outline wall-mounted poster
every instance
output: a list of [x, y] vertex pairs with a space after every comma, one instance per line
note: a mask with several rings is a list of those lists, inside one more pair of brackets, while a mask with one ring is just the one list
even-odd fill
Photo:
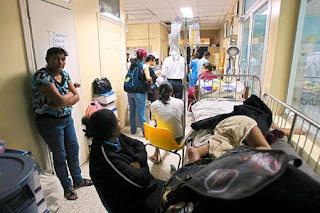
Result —
[[226, 21], [224, 22], [223, 31], [223, 38], [227, 38], [227, 34], [228, 28], [227, 30], [228, 26], [228, 21]]

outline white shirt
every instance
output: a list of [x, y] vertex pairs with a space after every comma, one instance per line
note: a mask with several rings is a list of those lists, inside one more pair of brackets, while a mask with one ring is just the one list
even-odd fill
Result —
[[184, 111], [183, 101], [180, 99], [175, 98], [171, 97], [168, 101], [168, 104], [164, 104], [159, 100], [156, 101], [152, 103], [150, 107], [152, 115], [152, 119], [156, 119], [157, 123], [157, 127], [168, 128], [172, 133], [174, 138], [182, 137], [183, 135], [183, 131], [182, 118]]
[[179, 55], [174, 58], [171, 56], [166, 57], [163, 63], [162, 70], [162, 75], [169, 79], [184, 79], [185, 60], [182, 56]]

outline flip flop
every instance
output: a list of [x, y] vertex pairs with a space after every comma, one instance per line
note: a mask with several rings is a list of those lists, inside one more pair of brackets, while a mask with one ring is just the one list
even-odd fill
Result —
[[83, 180], [79, 183], [74, 184], [74, 188], [75, 187], [90, 186], [93, 185], [93, 184], [92, 180], [83, 178]]
[[150, 156], [147, 158], [155, 164], [159, 164], [160, 163], [159, 159], [157, 162], [154, 158], [151, 157], [153, 156]]
[[64, 195], [66, 199], [70, 200], [74, 200], [78, 199], [78, 196], [74, 188], [70, 188], [67, 190], [65, 190], [65, 195]]

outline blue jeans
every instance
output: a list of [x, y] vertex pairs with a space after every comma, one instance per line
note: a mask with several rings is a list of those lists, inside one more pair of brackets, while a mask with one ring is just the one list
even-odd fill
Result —
[[136, 119], [136, 111], [137, 111], [141, 128], [143, 134], [144, 136], [144, 130], [143, 123], [146, 122], [145, 113], [146, 94], [134, 93], [128, 93], [128, 98], [130, 114], [130, 119], [131, 133], [134, 134], [135, 134], [137, 130]]
[[70, 115], [61, 118], [53, 118], [36, 116], [36, 127], [53, 154], [53, 161], [55, 170], [58, 177], [64, 189], [68, 189], [72, 186], [71, 181], [68, 177], [68, 173], [66, 161], [67, 160], [68, 165], [74, 184], [80, 183], [83, 179], [81, 173], [78, 154], [79, 154], [79, 147], [77, 139], [72, 116]]
[[173, 89], [173, 95], [175, 98], [182, 99], [183, 87], [182, 80], [180, 79], [167, 79], [170, 84], [172, 85]]

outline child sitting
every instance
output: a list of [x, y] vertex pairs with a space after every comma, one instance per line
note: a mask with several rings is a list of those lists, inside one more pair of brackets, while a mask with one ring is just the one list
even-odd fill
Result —
[[[209, 63], [206, 63], [202, 65], [202, 68], [201, 73], [198, 77], [197, 82], [200, 80], [212, 80], [217, 77], [216, 75], [212, 75], [214, 72], [216, 68], [216, 66]], [[188, 90], [188, 105], [189, 107], [191, 103], [194, 102], [195, 98], [195, 87], [189, 87]], [[190, 106], [189, 109], [190, 110], [191, 110]]]

